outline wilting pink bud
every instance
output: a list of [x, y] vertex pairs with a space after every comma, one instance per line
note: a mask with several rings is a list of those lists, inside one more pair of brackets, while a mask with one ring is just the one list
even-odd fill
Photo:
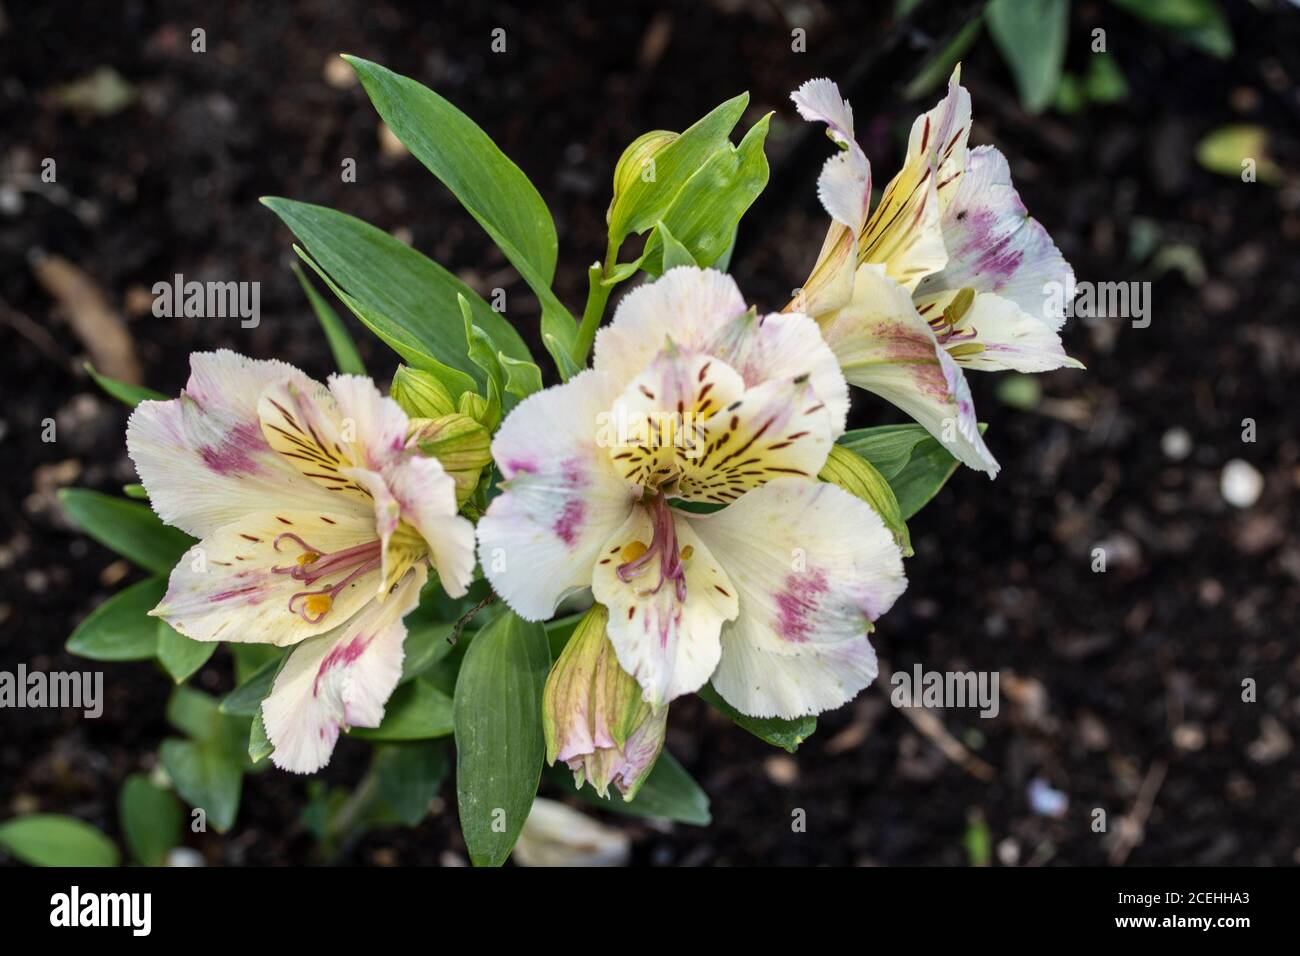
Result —
[[626, 800], [631, 800], [654, 764], [664, 744], [667, 706], [654, 710], [643, 701], [638, 683], [620, 667], [613, 647], [606, 634], [608, 611], [598, 603], [582, 618], [547, 679], [542, 703], [548, 762], [564, 761], [575, 774], [575, 785], [579, 787], [587, 780], [602, 797], [607, 797], [610, 784], [616, 786]]

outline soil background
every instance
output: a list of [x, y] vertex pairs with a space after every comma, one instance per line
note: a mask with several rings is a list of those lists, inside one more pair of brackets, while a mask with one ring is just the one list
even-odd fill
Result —
[[[830, 715], [794, 757], [766, 747], [694, 699], [673, 706], [668, 746], [711, 795], [715, 823], [701, 829], [608, 818], [634, 835], [634, 862], [652, 864], [968, 864], [971, 837], [988, 832], [994, 865], [1300, 863], [1300, 524], [1295, 516], [1300, 477], [1300, 276], [1299, 11], [1283, 3], [1227, 2], [1238, 52], [1217, 61], [1103, 2], [1075, 2], [1067, 67], [1086, 69], [1091, 29], [1101, 27], [1131, 86], [1127, 100], [1071, 115], [1027, 116], [987, 34], [963, 60], [974, 103], [973, 141], [1001, 147], [1028, 209], [1047, 227], [1083, 281], [1151, 281], [1152, 321], [1142, 329], [1121, 318], [1071, 321], [1062, 335], [1089, 370], [1045, 374], [1033, 407], [1011, 407], [993, 375], [969, 375], [1002, 474], [996, 482], [964, 469], [911, 524], [910, 587], [872, 638], [892, 669], [999, 671], [1003, 708], [991, 721], [967, 709], [936, 713], [943, 727], [994, 770], [985, 780], [949, 759], [876, 688]], [[334, 61], [341, 50], [373, 59], [436, 88], [477, 121], [526, 172], [551, 206], [560, 237], [559, 297], [580, 312], [587, 264], [602, 254], [610, 178], [621, 149], [648, 128], [683, 129], [723, 98], [750, 91], [745, 126], [772, 110], [771, 183], [744, 223], [731, 268], [750, 302], [778, 309], [806, 274], [826, 227], [813, 184], [830, 144], [794, 114], [787, 93], [814, 75], [838, 79], [852, 99], [878, 184], [896, 170], [907, 124], [939, 94], [909, 104], [901, 93], [913, 69], [972, 4], [925, 4], [928, 29], [897, 30], [891, 3], [460, 4], [370, 2], [33, 4], [0, 5], [0, 488], [0, 668], [84, 669], [62, 643], [87, 612], [140, 573], [71, 528], [54, 495], [67, 484], [113, 491], [135, 479], [122, 442], [127, 413], [80, 371], [89, 347], [33, 269], [41, 254], [58, 255], [86, 274], [124, 321], [145, 383], [171, 394], [185, 383], [189, 351], [221, 347], [291, 361], [319, 378], [333, 371], [325, 342], [291, 272], [290, 234], [256, 199], [277, 194], [340, 208], [401, 236], [481, 290], [507, 288], [510, 315], [535, 346], [536, 301], [456, 200], [412, 157], [384, 148], [377, 114]], [[118, 836], [116, 792], [126, 774], [151, 768], [171, 681], [149, 664], [105, 665], [106, 713], [92, 722], [66, 711], [0, 711], [0, 818], [35, 810], [75, 814]], [[239, 819], [232, 832], [185, 835], [210, 865], [312, 863], [313, 842], [298, 820], [308, 781], [273, 771], [247, 777]], [[451, 782], [422, 826], [372, 831], [341, 859], [353, 864], [463, 863]], [[153, 317], [150, 287], [174, 276], [261, 282], [261, 324]], [[1282, 180], [1271, 185], [1207, 172], [1193, 156], [1202, 135], [1229, 122], [1264, 126]], [[134, 91], [131, 104], [111, 114], [70, 107], [59, 86], [112, 67]], [[1222, 469], [1244, 459], [1265, 481], [1254, 506], [1233, 508], [1220, 492]], [[344, 784], [360, 778], [368, 748], [344, 739], [325, 777]], [[348, 316], [368, 368], [386, 379], [395, 357]], [[885, 404], [855, 391], [853, 426], [900, 420]], [[193, 681], [213, 693], [231, 687], [231, 659], [219, 653]], [[38, 182], [43, 158], [57, 160], [57, 189]], [[207, 53], [190, 51], [193, 28], [206, 29]], [[807, 53], [791, 52], [793, 28], [806, 29]], [[342, 159], [356, 159], [357, 182], [341, 182]], [[507, 52], [490, 52], [495, 27], [506, 30]], [[1092, 571], [1093, 548], [1107, 551], [1107, 572]], [[1107, 811], [1108, 833], [1093, 832], [1094, 809]], [[40, 440], [45, 419], [56, 419], [58, 441]], [[1242, 702], [1244, 679], [1256, 681], [1257, 700]], [[806, 833], [791, 828], [794, 810], [806, 810]]]

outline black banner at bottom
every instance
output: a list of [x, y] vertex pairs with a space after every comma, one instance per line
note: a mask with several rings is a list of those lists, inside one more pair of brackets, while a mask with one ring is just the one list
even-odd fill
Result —
[[494, 940], [553, 929], [595, 940], [608, 928], [611, 941], [674, 924], [677, 944], [710, 924], [725, 937], [769, 932], [782, 926], [833, 932], [857, 924], [865, 942], [896, 933], [932, 944], [949, 936], [971, 942], [972, 934], [1032, 932], [1043, 940], [1135, 936], [1184, 940], [1194, 935], [1230, 944], [1252, 930], [1286, 932], [1293, 928], [1300, 871], [1245, 868], [1089, 869], [551, 870], [279, 869], [169, 869], [77, 870], [0, 868], [0, 919], [10, 933], [95, 936], [118, 944], [147, 939], [214, 942], [284, 938], [296, 942], [396, 944], [405, 932], [456, 937], [471, 925]]

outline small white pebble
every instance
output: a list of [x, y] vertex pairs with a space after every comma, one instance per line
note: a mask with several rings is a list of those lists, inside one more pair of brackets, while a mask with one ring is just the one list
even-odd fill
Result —
[[359, 82], [354, 71], [348, 63], [339, 56], [331, 56], [326, 61], [323, 72], [324, 78], [327, 84], [336, 89], [345, 89], [355, 86]]
[[1238, 508], [1248, 508], [1255, 504], [1263, 490], [1264, 482], [1262, 475], [1249, 463], [1240, 459], [1233, 459], [1226, 464], [1221, 474], [1220, 487], [1222, 497], [1231, 505]]
[[1167, 430], [1161, 438], [1161, 448], [1166, 457], [1174, 461], [1180, 461], [1188, 457], [1193, 448], [1192, 438], [1186, 430], [1180, 427], [1175, 427]]
[[1007, 837], [1000, 841], [997, 845], [996, 851], [999, 862], [1005, 866], [1016, 866], [1019, 862], [1021, 853], [1019, 843], [1011, 837]]
[[168, 851], [165, 860], [165, 865], [169, 867], [204, 867], [206, 863], [204, 857], [196, 850], [186, 847], [175, 847]]
[[797, 782], [799, 776], [798, 765], [796, 761], [790, 757], [783, 755], [771, 755], [764, 760], [764, 770], [771, 781], [781, 786], [791, 786]]

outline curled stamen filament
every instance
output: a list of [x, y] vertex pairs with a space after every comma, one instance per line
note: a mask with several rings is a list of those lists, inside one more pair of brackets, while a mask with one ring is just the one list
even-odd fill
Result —
[[328, 554], [310, 545], [296, 534], [286, 532], [277, 536], [273, 544], [275, 550], [280, 551], [280, 542], [284, 539], [289, 539], [304, 549], [292, 566], [277, 566], [272, 569], [275, 573], [287, 574], [296, 580], [311, 584], [321, 578], [372, 558], [380, 552], [381, 546], [379, 541], [373, 541]]
[[976, 338], [977, 331], [972, 328], [957, 330], [956, 325], [947, 315], [943, 314], [927, 321], [940, 344], [946, 345], [950, 342]]
[[[288, 606], [290, 611], [297, 614], [309, 624], [318, 624], [332, 607], [334, 599], [342, 590], [360, 576], [380, 568], [382, 563], [382, 557], [375, 557], [357, 566], [338, 583], [318, 590], [297, 592], [289, 598]], [[298, 607], [294, 606], [301, 599], [301, 603]]]
[[651, 518], [653, 533], [649, 547], [637, 557], [618, 566], [616, 572], [620, 580], [627, 583], [642, 574], [654, 559], [658, 558], [660, 575], [658, 583], [653, 588], [639, 589], [637, 595], [643, 597], [658, 593], [665, 581], [673, 581], [676, 597], [679, 602], [685, 602], [687, 592], [685, 574], [678, 545], [674, 516], [663, 495], [658, 493], [645, 506]]

